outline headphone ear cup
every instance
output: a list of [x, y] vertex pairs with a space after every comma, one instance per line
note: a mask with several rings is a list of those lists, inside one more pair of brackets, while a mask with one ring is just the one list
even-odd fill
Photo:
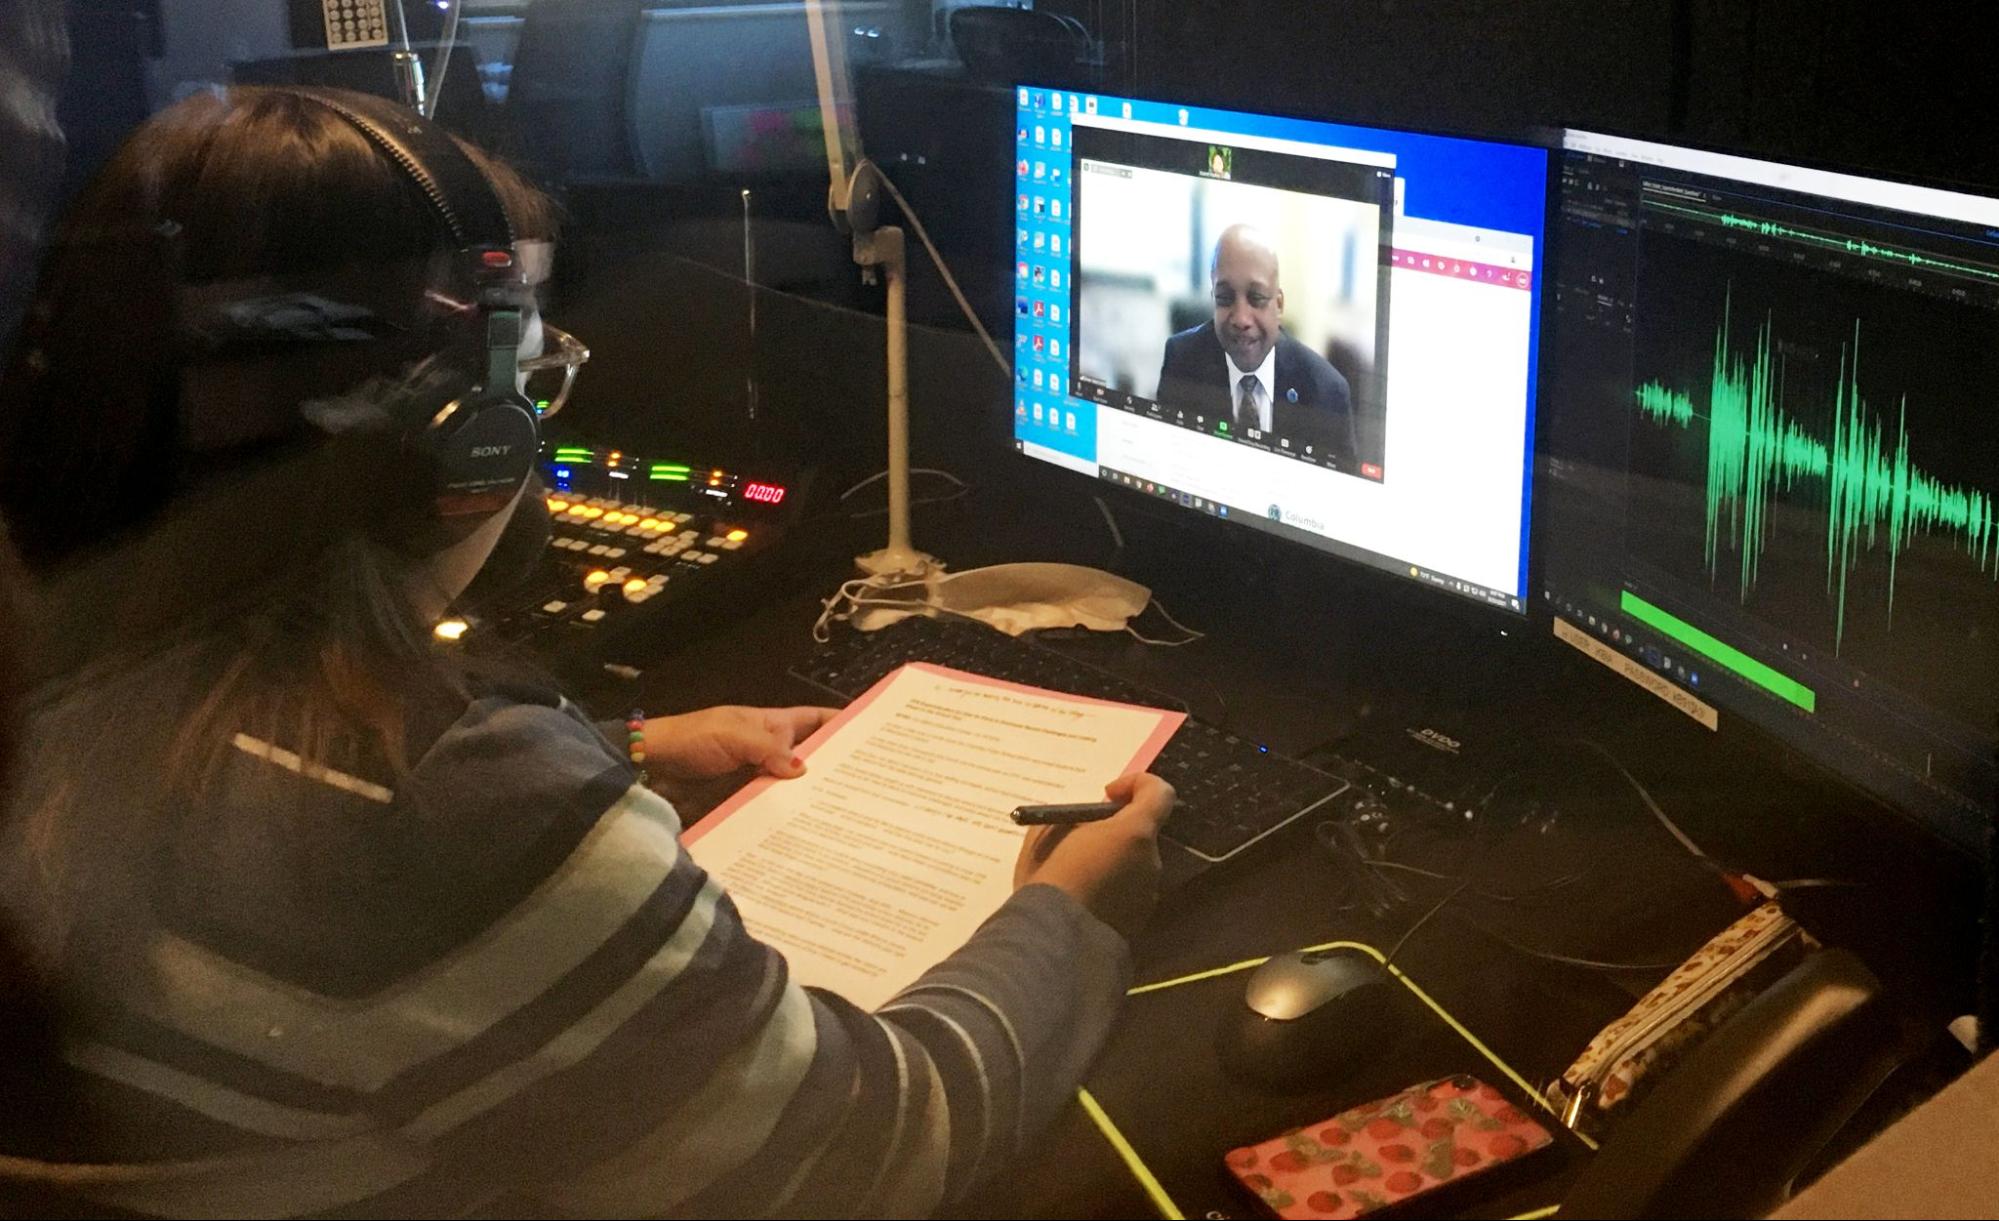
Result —
[[432, 463], [432, 517], [443, 547], [469, 536], [494, 514], [513, 504], [532, 470], [538, 451], [538, 426], [533, 407], [509, 385], [496, 394], [476, 390], [419, 437]]

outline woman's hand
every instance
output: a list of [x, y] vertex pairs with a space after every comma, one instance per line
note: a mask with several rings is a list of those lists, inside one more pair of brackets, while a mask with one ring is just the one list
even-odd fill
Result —
[[789, 779], [804, 774], [804, 763], [795, 753], [796, 746], [832, 718], [838, 710], [816, 707], [770, 709], [723, 705], [677, 716], [651, 718], [645, 723], [644, 742], [647, 769], [665, 779], [694, 780], [725, 776], [747, 766], [756, 766], [770, 776]]

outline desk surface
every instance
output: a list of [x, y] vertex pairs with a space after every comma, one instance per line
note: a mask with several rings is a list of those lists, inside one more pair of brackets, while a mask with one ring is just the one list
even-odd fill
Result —
[[[1408, 941], [1396, 964], [1526, 1082], [1539, 1086], [1560, 1072], [1600, 1027], [1733, 917], [1732, 899], [1649, 821], [1612, 771], [1564, 790], [1583, 769], [1563, 744], [1584, 733], [1611, 746], [1708, 850], [1773, 878], [1826, 876], [1865, 879], [1872, 889], [1823, 892], [1828, 940], [1858, 948], [1891, 985], [1960, 1005], [1971, 961], [1957, 933], [1975, 933], [1976, 888], [1913, 839], [1868, 820], [1841, 831], [1855, 798], [1813, 776], [1725, 750], [1660, 706], [1556, 649], [1502, 658], [1493, 626], [1413, 628], [1392, 605], [1381, 616], [1399, 625], [1389, 638], [1358, 631], [1306, 642], [1270, 614], [1244, 615], [1225, 592], [1209, 599], [1193, 586], [1160, 595], [1210, 637], [1185, 649], [1149, 649], [1121, 636], [1066, 639], [1056, 645], [1185, 699], [1196, 714], [1300, 754], [1384, 715], [1402, 689], [1427, 688], [1456, 715], [1469, 711], [1512, 747], [1508, 773], [1467, 778], [1522, 788], [1499, 828], [1416, 828], [1400, 858], [1445, 878], [1410, 877], [1410, 902], [1378, 920], [1356, 905], [1309, 826], [1291, 827], [1270, 849], [1171, 893], [1133, 951], [1141, 985], [1335, 939], [1391, 947], [1459, 877], [1474, 879], [1465, 895]], [[1289, 1097], [1262, 1093], [1222, 1075], [1211, 1031], [1241, 995], [1242, 974], [1133, 997], [1087, 1087], [1186, 1214], [1247, 1215], [1219, 1179], [1221, 1153], [1429, 1079], [1468, 1071], [1519, 1094], [1460, 1032], [1417, 1006], [1405, 1031], [1353, 1078]], [[811, 651], [809, 627], [861, 536], [834, 533], [795, 583], [756, 612], [685, 645], [667, 647], [633, 686], [578, 693], [613, 708], [639, 704], [657, 715], [719, 703], [818, 703], [821, 695], [787, 672]], [[1152, 1217], [1159, 1211], [1090, 1117], [1074, 1106], [977, 1205], [981, 1215]], [[1101, 558], [1031, 550], [986, 528], [991, 521], [1023, 520], [1016, 508], [977, 496], [928, 513], [925, 540], [961, 568], [1002, 558]], [[1470, 1215], [1516, 1216], [1556, 1202], [1584, 1155], [1566, 1142], [1482, 1187], [1468, 1183], [1447, 1206]], [[1649, 967], [1642, 970], [1585, 969], [1530, 956], [1524, 949]], [[1917, 953], [1914, 929], [1953, 929]], [[1882, 891], [1893, 892], [1901, 920], [1883, 920]], [[721, 791], [684, 799], [694, 816]], [[1438, 665], [1463, 677], [1441, 689]]]

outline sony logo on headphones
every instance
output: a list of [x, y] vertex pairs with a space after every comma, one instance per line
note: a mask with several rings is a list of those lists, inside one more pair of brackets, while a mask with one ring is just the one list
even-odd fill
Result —
[[491, 445], [487, 446], [476, 446], [471, 449], [471, 456], [475, 458], [487, 458], [504, 456], [510, 452], [513, 447], [512, 445]]

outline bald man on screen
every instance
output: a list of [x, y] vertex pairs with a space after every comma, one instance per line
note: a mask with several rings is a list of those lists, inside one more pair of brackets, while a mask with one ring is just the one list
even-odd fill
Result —
[[1157, 401], [1165, 405], [1195, 410], [1228, 422], [1231, 434], [1303, 455], [1351, 467], [1357, 451], [1348, 382], [1325, 358], [1283, 332], [1280, 326], [1284, 304], [1278, 253], [1267, 235], [1253, 226], [1238, 223], [1224, 231], [1216, 243], [1210, 265], [1215, 316], [1209, 321], [1171, 337], [1166, 344]]

